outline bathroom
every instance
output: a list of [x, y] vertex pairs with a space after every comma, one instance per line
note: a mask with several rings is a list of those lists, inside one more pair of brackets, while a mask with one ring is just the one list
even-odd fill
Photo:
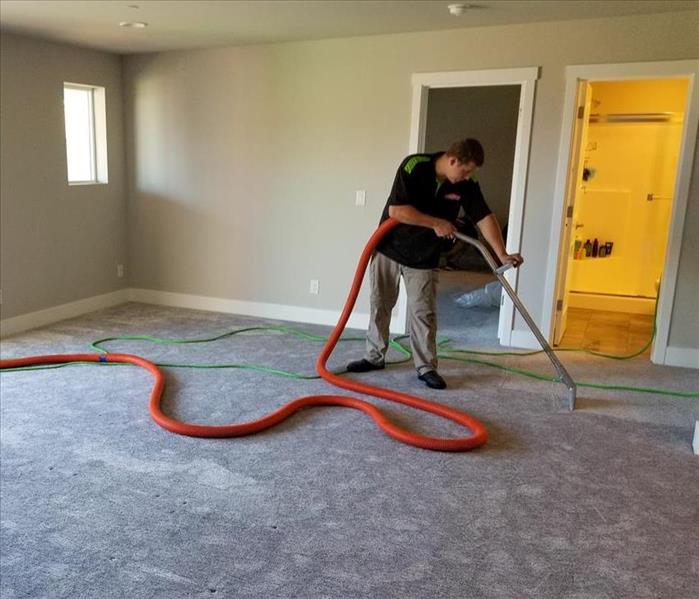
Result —
[[650, 339], [659, 284], [664, 264], [688, 89], [688, 79], [662, 79], [590, 82], [582, 138], [582, 167], [573, 205], [573, 228], [568, 263], [569, 274], [567, 288], [568, 322], [561, 346], [581, 345], [594, 350], [626, 352], [642, 347], [643, 341]]

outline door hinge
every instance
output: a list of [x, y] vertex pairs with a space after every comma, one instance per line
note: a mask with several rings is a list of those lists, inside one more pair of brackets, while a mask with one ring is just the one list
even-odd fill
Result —
[[578, 109], [577, 114], [577, 118], [579, 119], [583, 118], [584, 114], [585, 108], [584, 106], [579, 106]]
[[567, 207], [566, 216], [568, 218], [572, 218], [573, 216], [573, 205], [571, 205]]
[[563, 301], [562, 299], [558, 299], [556, 305], [556, 311], [562, 311], [563, 307]]

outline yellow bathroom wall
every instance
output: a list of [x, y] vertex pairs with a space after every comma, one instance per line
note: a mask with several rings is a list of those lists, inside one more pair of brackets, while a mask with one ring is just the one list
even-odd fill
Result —
[[[664, 261], [682, 128], [682, 117], [687, 91], [687, 80], [661, 80], [655, 81], [607, 82], [592, 83], [591, 113], [598, 116], [598, 122], [590, 122], [584, 152], [584, 166], [593, 172], [587, 181], [581, 181], [576, 196], [574, 212], [575, 238], [584, 244], [585, 240], [614, 243], [611, 257], [573, 259], [569, 291], [653, 298], [656, 294], [656, 282], [661, 276]], [[609, 122], [609, 115], [673, 112], [669, 122]]]
[[668, 112], [683, 113], [685, 109], [686, 97], [689, 82], [685, 79], [663, 79], [659, 80], [645, 80], [592, 82], [592, 99], [591, 114], [628, 113], [647, 113]]

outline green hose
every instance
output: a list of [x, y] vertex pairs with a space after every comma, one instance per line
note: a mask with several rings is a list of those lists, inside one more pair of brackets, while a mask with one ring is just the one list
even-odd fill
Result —
[[[101, 344], [113, 341], [144, 341], [162, 345], [195, 344], [212, 342], [246, 332], [267, 331], [295, 336], [306, 341], [325, 342], [327, 338], [288, 327], [278, 326], [256, 326], [233, 330], [213, 337], [196, 339], [168, 339], [145, 335], [106, 337], [93, 342], [90, 347], [100, 353], [109, 353]], [[471, 350], [448, 347], [450, 340], [442, 337], [438, 342], [438, 357], [445, 359], [482, 365], [547, 382], [560, 382], [558, 378], [515, 367], [505, 366], [496, 362], [474, 358], [468, 358], [453, 354], [469, 354], [491, 356], [531, 356], [544, 352], [540, 350], [521, 352], [494, 352]], [[260, 365], [231, 363], [216, 364], [156, 363], [157, 366], [175, 368], [228, 369], [248, 369], [284, 377], [305, 380], [320, 379], [318, 375], [308, 375]], [[616, 385], [606, 385], [582, 381], [576, 381], [577, 386], [617, 391], [625, 391], [647, 393], [687, 398], [699, 397], [699, 391], [672, 391], [664, 389]], [[580, 348], [570, 348], [555, 350], [581, 352], [603, 358], [621, 360], [631, 359], [643, 353], [651, 345], [655, 332], [655, 324], [650, 338], [643, 348], [629, 355], [611, 355]], [[387, 362], [389, 365], [403, 363], [410, 360], [412, 356], [411, 350], [400, 342], [408, 337], [403, 334], [389, 341], [389, 346], [403, 355], [402, 359]], [[95, 365], [95, 362], [75, 363], [9, 369], [5, 371], [20, 370], [36, 370], [65, 367], [74, 364], [84, 364]], [[344, 337], [339, 341], [364, 341], [364, 337]], [[123, 366], [119, 364], [105, 362], [99, 364], [105, 366]]]
[[[323, 343], [327, 340], [327, 337], [312, 334], [289, 327], [279, 326], [254, 326], [233, 330], [213, 337], [197, 339], [167, 339], [144, 335], [113, 337], [104, 338], [93, 342], [90, 347], [100, 353], [109, 353], [101, 344], [111, 341], [127, 341], [147, 341], [152, 343], [164, 345], [185, 344], [195, 344], [212, 342], [236, 335], [241, 333], [257, 331], [269, 331], [292, 335], [307, 341]], [[306, 380], [312, 380], [322, 378], [317, 375], [307, 375], [259, 365], [230, 363], [226, 364], [202, 364], [160, 363], [154, 362], [157, 366], [174, 368], [231, 369], [246, 369], [258, 371], [285, 377]], [[397, 364], [409, 361], [413, 354], [397, 342], [391, 340], [388, 345], [405, 356], [399, 360], [387, 362], [390, 364]], [[338, 341], [364, 341], [364, 337], [343, 337]], [[338, 374], [347, 372], [343, 371]]]
[[[442, 338], [438, 343], [438, 357], [446, 359], [478, 364], [500, 369], [505, 371], [540, 380], [552, 382], [560, 382], [560, 378], [543, 375], [529, 370], [511, 367], [506, 367], [498, 363], [474, 358], [466, 358], [451, 354], [470, 354], [492, 356], [516, 356], [520, 357], [536, 355], [544, 352], [544, 350], [538, 350], [519, 352], [494, 352], [471, 350], [447, 347], [451, 341], [447, 338]], [[606, 385], [583, 381], [575, 381], [576, 386], [617, 391], [628, 391], [691, 398], [699, 397], [699, 391], [672, 391], [664, 389], [618, 385]], [[622, 355], [608, 354], [594, 351], [584, 348], [558, 348], [555, 352], [573, 352], [584, 353], [598, 357], [617, 360], [627, 360], [639, 356], [649, 348], [656, 334], [657, 306], [656, 300], [652, 331], [649, 338], [642, 348], [630, 354]], [[398, 343], [407, 336], [403, 335], [393, 339]], [[407, 351], [407, 347], [401, 346]]]
[[[699, 391], [695, 392], [691, 391], [672, 391], [664, 389], [616, 385], [606, 385], [582, 381], [574, 381], [578, 387], [585, 387], [609, 390], [638, 392], [680, 397], [693, 398], [699, 397]], [[510, 367], [506, 367], [496, 363], [472, 358], [463, 358], [442, 353], [438, 353], [439, 357], [446, 359], [475, 363], [501, 369], [510, 372], [533, 378], [540, 380], [554, 382], [560, 382], [560, 378], [547, 376], [534, 372], [522, 369]], [[613, 359], [629, 359], [615, 356], [601, 356]], [[542, 353], [537, 351], [524, 354], [511, 354], [514, 355], [529, 355], [537, 353]], [[466, 352], [466, 350], [459, 350], [460, 352], [469, 353], [486, 353], [484, 352]], [[567, 351], [586, 351], [580, 350], [571, 349]]]

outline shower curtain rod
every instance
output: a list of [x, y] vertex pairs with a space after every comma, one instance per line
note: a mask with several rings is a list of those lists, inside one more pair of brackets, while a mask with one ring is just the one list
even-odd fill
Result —
[[590, 114], [589, 121], [592, 122], [666, 122], [671, 120], [676, 117], [681, 118], [683, 113], [667, 112], [648, 112], [646, 113], [614, 113], [602, 114], [596, 113]]

